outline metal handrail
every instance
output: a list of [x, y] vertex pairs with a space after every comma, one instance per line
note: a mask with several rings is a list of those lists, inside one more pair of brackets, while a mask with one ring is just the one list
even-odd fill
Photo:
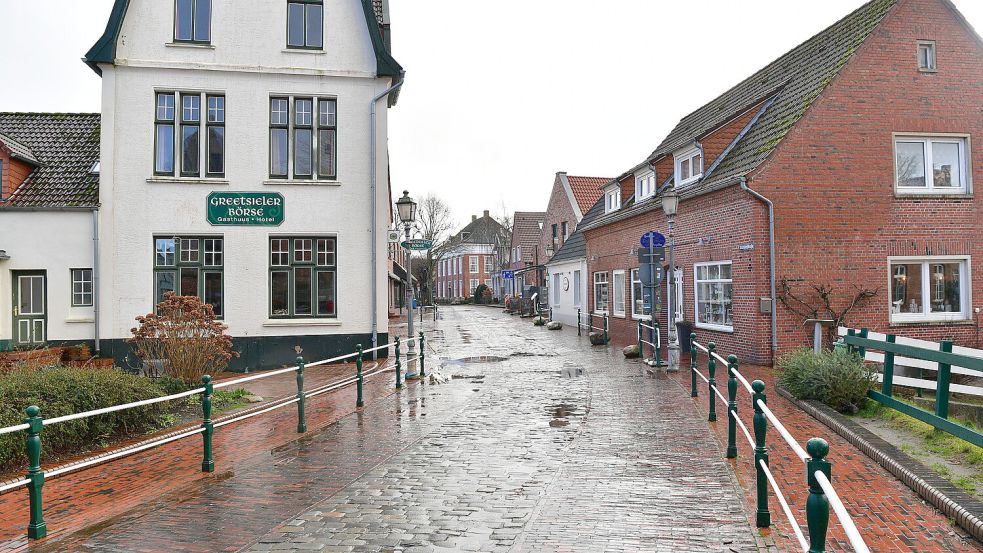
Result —
[[807, 461], [810, 457], [808, 453], [798, 443], [786, 428], [765, 403], [759, 400], [757, 403], [765, 415], [771, 422], [788, 445], [802, 461]]
[[822, 471], [815, 471], [814, 476], [822, 488], [831, 506], [839, 519], [850, 542], [856, 553], [871, 553], [867, 546], [842, 502], [838, 496], [830, 481]]
[[790, 522], [794, 533], [798, 539], [801, 547], [803, 551], [808, 551], [809, 545], [786, 499], [780, 489], [767, 463], [762, 460], [758, 460], [760, 465], [787, 518]]

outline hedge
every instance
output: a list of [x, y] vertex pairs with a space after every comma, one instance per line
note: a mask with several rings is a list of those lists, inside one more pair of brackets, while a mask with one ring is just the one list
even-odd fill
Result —
[[[17, 370], [0, 377], [0, 428], [23, 423], [26, 406], [35, 405], [41, 407], [41, 417], [49, 418], [163, 396], [163, 392], [157, 384], [147, 378], [131, 375], [116, 369], [88, 369], [57, 367], [51, 367], [38, 370]], [[46, 426], [42, 433], [42, 464], [48, 455], [80, 453], [104, 446], [114, 440], [159, 429], [168, 422], [168, 402], [129, 409], [113, 413]], [[25, 439], [23, 432], [0, 435], [0, 470], [27, 466]]]

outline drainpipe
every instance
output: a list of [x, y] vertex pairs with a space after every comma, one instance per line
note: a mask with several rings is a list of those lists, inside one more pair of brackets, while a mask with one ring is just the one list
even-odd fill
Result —
[[[370, 104], [370, 174], [371, 216], [371, 256], [372, 310], [372, 348], [378, 347], [378, 318], [377, 253], [378, 249], [377, 242], [377, 129], [376, 121], [377, 117], [377, 102], [402, 86], [404, 81], [400, 81], [374, 97]], [[373, 350], [373, 359], [378, 359], [378, 350]]]
[[749, 188], [745, 177], [739, 177], [741, 188], [760, 201], [768, 207], [769, 225], [770, 278], [771, 312], [771, 332], [772, 336], [771, 347], [774, 362], [774, 357], [777, 350], [777, 327], [776, 280], [775, 226], [773, 202], [759, 193]]
[[92, 281], [92, 289], [94, 329], [94, 353], [97, 357], [100, 352], [99, 319], [99, 225], [98, 218], [99, 214], [98, 210], [92, 210], [93, 246]]

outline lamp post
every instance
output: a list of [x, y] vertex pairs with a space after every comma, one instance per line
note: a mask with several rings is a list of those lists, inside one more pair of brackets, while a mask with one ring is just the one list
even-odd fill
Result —
[[[415, 336], [414, 331], [413, 306], [414, 292], [412, 281], [412, 251], [407, 247], [407, 319], [408, 327], [406, 360], [411, 360], [413, 356], [414, 344], [413, 337]], [[411, 226], [415, 221], [417, 205], [408, 195], [408, 191], [404, 191], [403, 195], [396, 203], [399, 219], [404, 225], [406, 241], [410, 241]], [[405, 376], [406, 380], [419, 377], [415, 370], [416, 362], [407, 362]]]
[[668, 370], [673, 371], [679, 370], [679, 364], [680, 346], [678, 340], [675, 323], [676, 308], [676, 293], [674, 255], [674, 220], [677, 213], [679, 199], [676, 189], [672, 187], [662, 194], [662, 207], [667, 219], [669, 253], [668, 254], [669, 276], [668, 280], [669, 286], [668, 297], [669, 301], [668, 310], [668, 338], [669, 342], [667, 350], [668, 356]]

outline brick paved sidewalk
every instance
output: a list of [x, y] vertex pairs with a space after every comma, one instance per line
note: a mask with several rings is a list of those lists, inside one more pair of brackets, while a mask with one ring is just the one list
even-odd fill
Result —
[[[871, 550], [877, 552], [983, 552], [983, 547], [897, 479], [848, 442], [777, 393], [775, 385], [777, 371], [769, 367], [744, 366], [739, 370], [750, 381], [757, 379], [765, 381], [769, 407], [803, 447], [809, 438], [822, 437], [830, 443], [829, 460], [832, 464], [832, 482]], [[805, 467], [769, 423], [768, 444], [772, 471], [803, 529], [808, 537], [804, 507], [808, 495]], [[749, 512], [756, 510], [753, 451], [738, 428], [738, 459], [731, 463], [743, 488]], [[717, 401], [718, 422], [706, 423], [708, 392], [706, 383], [698, 379], [699, 398], [694, 401], [703, 414], [702, 420], [715, 431], [716, 439], [725, 447], [727, 438], [727, 406]], [[773, 523], [777, 529], [773, 537], [782, 550], [797, 550], [797, 541], [774, 495], [769, 499]], [[831, 514], [828, 551], [852, 551], [835, 516]], [[737, 400], [741, 419], [751, 430], [753, 413], [750, 398], [743, 386], [739, 386]], [[675, 373], [673, 381], [682, 389], [691, 390], [689, 368]], [[727, 369], [718, 367], [717, 379], [726, 396]], [[700, 355], [700, 371], [706, 377], [706, 357]]]

